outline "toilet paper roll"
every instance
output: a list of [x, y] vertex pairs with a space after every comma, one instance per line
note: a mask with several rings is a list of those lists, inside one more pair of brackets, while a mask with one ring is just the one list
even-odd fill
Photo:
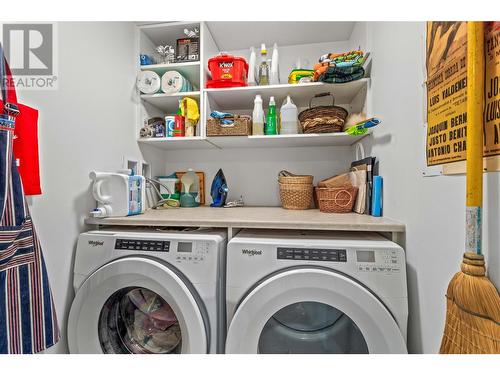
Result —
[[141, 71], [138, 76], [137, 85], [140, 91], [144, 94], [153, 94], [159, 91], [161, 84], [161, 80], [159, 75], [153, 71]]
[[191, 91], [192, 87], [188, 80], [181, 75], [178, 71], [168, 71], [162, 76], [161, 83], [161, 88], [163, 92], [169, 94], [173, 94], [181, 92]]

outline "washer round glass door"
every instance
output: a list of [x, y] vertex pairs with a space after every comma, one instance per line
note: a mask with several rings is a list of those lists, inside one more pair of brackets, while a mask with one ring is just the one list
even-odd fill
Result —
[[89, 276], [78, 290], [71, 309], [68, 324], [68, 340], [70, 353], [115, 353], [120, 354], [139, 353], [143, 354], [208, 353], [208, 332], [202, 309], [195, 293], [178, 274], [166, 265], [148, 258], [130, 257], [112, 261], [99, 269]]
[[245, 296], [238, 306], [229, 326], [226, 343], [227, 353], [349, 353], [407, 353], [405, 341], [394, 319], [385, 306], [365, 287], [344, 275], [331, 270], [319, 268], [299, 268], [285, 270], [262, 281]]

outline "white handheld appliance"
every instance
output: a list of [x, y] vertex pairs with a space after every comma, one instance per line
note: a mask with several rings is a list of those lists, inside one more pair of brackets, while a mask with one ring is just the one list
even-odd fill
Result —
[[138, 175], [128, 175], [124, 173], [109, 173], [92, 171], [89, 176], [93, 183], [92, 193], [94, 198], [98, 203], [98, 207], [89, 214], [94, 217], [115, 217], [142, 214], [145, 210], [145, 177]]

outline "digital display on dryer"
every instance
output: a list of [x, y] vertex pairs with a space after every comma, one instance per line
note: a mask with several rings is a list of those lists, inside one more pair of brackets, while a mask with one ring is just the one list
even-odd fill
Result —
[[169, 252], [170, 246], [170, 241], [152, 240], [147, 240], [125, 239], [117, 239], [115, 243], [115, 250], [125, 250], [148, 251], [165, 252]]
[[324, 261], [343, 262], [347, 262], [347, 251], [344, 249], [324, 249], [302, 248], [292, 248], [278, 247], [277, 252], [277, 259], [294, 260]]

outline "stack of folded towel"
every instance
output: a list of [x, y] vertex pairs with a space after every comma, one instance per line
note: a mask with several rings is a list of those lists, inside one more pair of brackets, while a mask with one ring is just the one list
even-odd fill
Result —
[[363, 66], [367, 59], [368, 54], [365, 55], [363, 51], [358, 50], [339, 54], [330, 53], [322, 56], [319, 60], [319, 63], [314, 65], [314, 80], [317, 81], [329, 83], [343, 83], [353, 81], [362, 78], [365, 73]]

